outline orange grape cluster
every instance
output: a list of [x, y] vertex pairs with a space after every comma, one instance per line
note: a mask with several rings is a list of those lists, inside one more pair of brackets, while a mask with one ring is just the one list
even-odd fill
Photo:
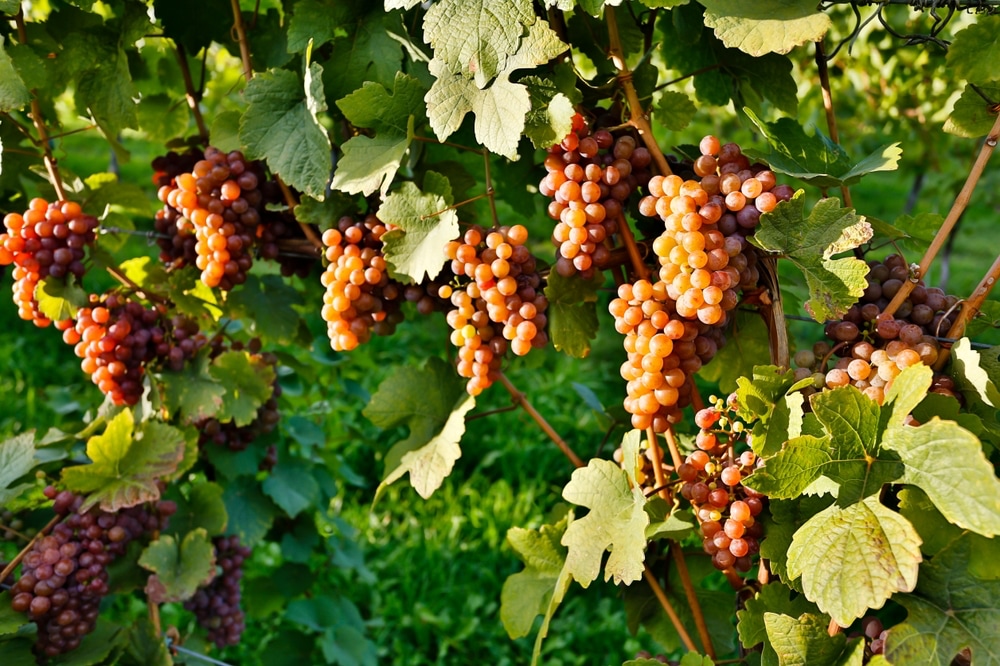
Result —
[[74, 202], [48, 202], [40, 197], [30, 200], [28, 210], [22, 214], [10, 213], [4, 217], [5, 232], [0, 234], [0, 266], [14, 264], [13, 296], [20, 317], [40, 327], [51, 325], [51, 320], [39, 311], [36, 290], [40, 281], [48, 277], [62, 279], [71, 274], [79, 278], [84, 274], [84, 248], [94, 242], [98, 220], [92, 216], [84, 214], [80, 205]]
[[605, 242], [623, 223], [624, 206], [630, 194], [649, 180], [650, 152], [644, 147], [638, 146], [634, 137], [626, 134], [616, 138], [608, 130], [602, 129], [592, 133], [579, 114], [574, 117], [574, 129], [561, 142], [550, 149], [544, 163], [547, 173], [540, 183], [538, 191], [554, 200], [548, 205], [548, 215], [557, 222], [551, 239], [558, 249], [554, 269], [565, 278], [579, 272], [585, 278], [592, 278], [598, 266], [607, 260], [609, 250]]
[[227, 290], [245, 281], [247, 272], [252, 264], [251, 249], [260, 230], [261, 215], [259, 208], [263, 199], [258, 187], [263, 175], [262, 167], [257, 162], [248, 162], [241, 152], [234, 151], [227, 154], [213, 147], [209, 147], [190, 173], [182, 173], [173, 179], [173, 185], [162, 185], [157, 195], [162, 202], [182, 215], [175, 221], [182, 235], [193, 230], [195, 238], [196, 266], [201, 272], [201, 279], [208, 286]]
[[688, 455], [677, 471], [681, 482], [680, 494], [691, 503], [697, 514], [705, 552], [711, 556], [713, 564], [718, 570], [735, 569], [741, 572], [748, 572], [752, 565], [752, 557], [759, 552], [759, 543], [763, 535], [762, 523], [756, 521], [766, 502], [766, 497], [742, 484], [742, 480], [753, 472], [760, 461], [749, 448], [736, 455], [734, 449], [735, 443], [745, 444], [746, 430], [743, 423], [736, 419], [735, 394], [725, 401], [713, 398], [714, 406], [696, 412], [695, 421], [700, 429], [696, 439], [697, 450]]
[[109, 294], [102, 300], [95, 296], [91, 296], [92, 306], [79, 309], [75, 321], [62, 326], [64, 342], [74, 346], [75, 354], [82, 359], [80, 368], [90, 376], [95, 385], [117, 405], [135, 405], [142, 396], [145, 367], [155, 360], [166, 360], [175, 368], [186, 359], [192, 357], [205, 342], [204, 337], [193, 333], [184, 325], [183, 345], [168, 334], [167, 327], [172, 324], [159, 309], [146, 307], [115, 294]]
[[383, 335], [391, 334], [402, 317], [399, 306], [403, 290], [399, 283], [390, 279], [382, 249], [382, 237], [387, 229], [374, 214], [370, 214], [361, 222], [349, 216], [341, 217], [337, 227], [326, 230], [321, 239], [326, 247], [325, 256], [330, 263], [321, 277], [321, 281], [326, 290], [321, 314], [327, 325], [332, 348], [337, 351], [350, 351], [370, 339], [372, 333]]
[[680, 410], [691, 402], [691, 376], [712, 359], [725, 340], [721, 332], [738, 301], [738, 291], [755, 287], [758, 281], [757, 256], [745, 238], [758, 224], [761, 213], [772, 210], [778, 201], [791, 198], [791, 187], [776, 185], [774, 174], [762, 165], [752, 165], [736, 144], [721, 145], [715, 137], [707, 136], [701, 141], [702, 156], [693, 163], [695, 179], [685, 180], [676, 175], [654, 176], [648, 180], [647, 195], [639, 201], [640, 214], [661, 219], [665, 231], [651, 244], [659, 265], [655, 278], [622, 285], [609, 306], [617, 331], [625, 336], [624, 345], [629, 357], [621, 368], [621, 375], [628, 383], [624, 406], [631, 415], [633, 427], [664, 432], [670, 423], [680, 420]]
[[457, 369], [460, 376], [468, 378], [467, 391], [472, 395], [477, 395], [490, 386], [498, 377], [502, 357], [509, 347], [515, 355], [523, 356], [534, 347], [544, 347], [548, 340], [545, 330], [548, 301], [539, 290], [540, 279], [537, 273], [535, 260], [526, 247], [528, 232], [522, 225], [503, 226], [488, 232], [477, 226], [468, 229], [461, 240], [448, 242], [444, 251], [458, 280], [469, 279], [461, 288], [445, 285], [439, 292], [439, 296], [449, 298], [453, 308], [446, 315], [448, 324], [452, 328], [451, 341], [459, 350]]

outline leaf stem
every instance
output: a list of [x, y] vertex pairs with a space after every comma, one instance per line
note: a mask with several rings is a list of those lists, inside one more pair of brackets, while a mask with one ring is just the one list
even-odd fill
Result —
[[132, 290], [142, 298], [151, 302], [166, 305], [170, 303], [169, 299], [159, 294], [144, 289], [132, 280], [119, 268], [115, 266], [106, 266], [106, 271], [123, 285]]
[[667, 481], [664, 475], [662, 453], [654, 428], [650, 425], [646, 431], [649, 449], [652, 454], [652, 461], [655, 484], [659, 491], [660, 497], [666, 501], [670, 502], [670, 493], [667, 485]]
[[512, 411], [518, 408], [518, 404], [515, 403], [508, 406], [503, 407], [490, 410], [474, 414], [466, 417], [466, 422], [482, 418], [485, 418], [500, 413]]
[[[451, 205], [429, 214], [421, 215], [420, 219], [423, 220], [438, 216], [448, 211], [453, 210], [465, 205], [484, 198], [490, 198], [491, 202], [493, 193], [491, 188], [488, 187], [487, 191]], [[496, 217], [494, 215], [494, 221], [496, 221]]]
[[489, 202], [493, 221], [495, 227], [500, 227], [499, 220], [495, 199], [495, 191], [492, 182], [490, 159], [490, 152], [484, 148], [482, 152], [484, 163], [484, 176], [487, 189], [486, 193], [489, 198]]
[[499, 375], [499, 379], [516, 403], [523, 408], [572, 463], [575, 467], [582, 468], [586, 465], [527, 399], [524, 393], [520, 392], [502, 372]]
[[665, 432], [665, 436], [673, 463], [675, 469], [679, 469], [684, 460], [681, 458], [675, 435], [671, 424], [668, 426]]
[[670, 540], [670, 550], [683, 586], [693, 618], [706, 654], [711, 658], [715, 659], [715, 651], [700, 602], [697, 596], [680, 544], [674, 540]]
[[893, 315], [915, 287], [917, 283], [928, 271], [932, 262], [950, 234], [970, 201], [973, 192], [1000, 137], [1000, 113], [996, 119], [984, 142], [965, 182], [945, 220], [924, 255], [912, 278], [904, 282], [895, 296], [883, 312], [889, 315]]
[[[27, 541], [31, 541], [31, 537], [28, 536], [6, 525], [0, 524], [0, 530], [11, 533], [12, 534], [27, 542]], [[0, 578], [0, 579], [1, 582], [4, 579]]]
[[624, 56], [614, 8], [610, 6], [605, 6], [605, 19], [608, 27], [609, 43], [609, 55], [618, 71], [617, 78], [620, 85], [625, 94], [630, 112], [630, 124], [635, 127], [651, 155], [658, 168], [661, 175], [671, 175], [672, 171], [657, 143], [634, 86], [631, 72]]
[[[822, 38], [815, 42], [815, 60], [818, 72], [827, 122], [831, 140], [839, 145], [839, 134], [833, 104], [827, 60]], [[853, 207], [849, 187], [842, 183], [841, 189], [844, 207]]]
[[200, 137], [206, 146], [211, 138], [203, 116], [201, 112], [199, 103], [202, 97], [202, 91], [196, 90], [191, 75], [187, 60], [186, 51], [182, 44], [176, 42], [176, 49], [175, 51], [182, 75], [186, 92], [185, 97], [199, 130]]
[[248, 82], [253, 78], [253, 71], [250, 53], [249, 43], [239, 3], [239, 0], [231, 0], [231, 4], [234, 18], [234, 23], [232, 28], [236, 33], [240, 48], [242, 62], [245, 80]]
[[681, 639], [687, 649], [692, 652], [697, 652], [698, 650], [686, 628], [681, 621], [676, 611], [670, 601], [665, 594], [663, 589], [656, 577], [652, 572], [647, 564], [644, 569], [644, 577], [655, 595], [661, 606], [668, 616]]
[[35, 542], [44, 537], [64, 516], [57, 514], [44, 526], [4, 568], [0, 574], [0, 581], [5, 580], [21, 562]]
[[[50, 138], [44, 120], [40, 104], [34, 90], [31, 90], [31, 117], [39, 136], [39, 143], [42, 147], [45, 166], [59, 201], [66, 201], [66, 195], [57, 166], [57, 161], [53, 156], [50, 144]], [[25, 27], [23, 6], [21, 6], [14, 18], [18, 35], [18, 41], [22, 44], [28, 45], [28, 41]]]

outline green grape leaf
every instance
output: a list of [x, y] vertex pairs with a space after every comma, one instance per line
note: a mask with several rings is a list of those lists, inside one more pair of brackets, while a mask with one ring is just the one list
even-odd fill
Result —
[[[152, 95], [145, 95], [139, 102], [136, 111], [139, 126], [148, 139], [157, 143], [166, 143], [177, 136], [184, 136], [191, 119], [191, 111], [175, 99], [165, 93], [159, 93]], [[235, 149], [231, 146], [221, 147], [213, 140], [212, 145], [222, 150], [238, 150], [239, 144]], [[240, 114], [230, 111], [230, 115], [238, 120]]]
[[561, 42], [545, 21], [539, 20], [530, 25], [518, 49], [507, 58], [490, 86], [484, 86], [492, 77], [487, 78], [480, 86], [478, 76], [472, 80], [463, 74], [448, 70], [437, 57], [431, 63], [431, 73], [438, 77], [425, 97], [430, 125], [439, 139], [444, 140], [459, 128], [466, 114], [472, 111], [475, 116], [474, 129], [477, 141], [493, 152], [516, 161], [518, 142], [525, 127], [526, 117], [531, 108], [531, 98], [527, 86], [509, 81], [510, 74], [515, 70], [543, 64], [565, 50], [567, 46]]
[[129, 631], [126, 652], [136, 663], [145, 666], [173, 666], [174, 662], [167, 647], [166, 642], [157, 633], [147, 618], [139, 618]]
[[869, 610], [879, 608], [896, 592], [907, 592], [914, 589], [922, 556], [919, 549], [921, 540], [915, 529], [906, 519], [879, 503], [877, 496], [868, 498], [846, 507], [832, 505], [809, 519], [795, 534], [788, 550], [787, 573], [794, 578], [801, 577], [804, 595], [842, 626], [849, 626]]
[[762, 664], [777, 664], [777, 656], [769, 640], [765, 620], [765, 614], [775, 614], [792, 618], [798, 618], [808, 613], [813, 614], [818, 611], [814, 604], [801, 595], [790, 598], [791, 590], [780, 582], [773, 582], [762, 587], [753, 598], [746, 601], [743, 609], [737, 611], [738, 623], [737, 627], [741, 644], [750, 649], [763, 641]]
[[256, 75], [248, 84], [244, 94], [248, 105], [240, 124], [240, 141], [246, 148], [246, 154], [249, 159], [265, 159], [271, 171], [279, 175], [291, 186], [317, 199], [322, 199], [329, 181], [331, 144], [325, 130], [310, 107], [313, 99], [324, 99], [320, 64], [312, 63], [308, 70], [311, 75], [311, 86], [304, 87], [303, 81], [296, 73], [286, 70], [273, 70]]
[[87, 187], [91, 190], [82, 205], [85, 210], [91, 210], [98, 214], [102, 215], [102, 220], [106, 220], [107, 211], [132, 213], [141, 216], [151, 216], [152, 212], [146, 193], [137, 185], [121, 181], [116, 173], [102, 172], [89, 175], [84, 181]]
[[769, 642], [776, 655], [779, 666], [794, 666], [833, 665], [844, 650], [846, 639], [842, 632], [831, 636], [827, 634], [828, 620], [824, 616], [816, 614], [803, 614], [797, 618], [765, 611], [763, 618]]
[[391, 91], [379, 83], [367, 82], [360, 88], [335, 103], [353, 126], [371, 129], [377, 133], [391, 132], [397, 135], [407, 135], [410, 117], [423, 118], [423, 97], [426, 90], [419, 80], [412, 76], [398, 72]]
[[990, 85], [983, 85], [979, 86], [982, 96], [968, 84], [961, 95], [956, 101], [953, 109], [944, 124], [944, 131], [965, 138], [977, 138], [988, 134], [996, 120], [997, 111], [993, 110], [993, 105], [984, 99], [983, 95], [993, 100], [1000, 99], [1000, 82], [994, 82]]
[[292, 7], [291, 16], [288, 20], [287, 49], [289, 53], [303, 53], [312, 41], [312, 48], [316, 49], [337, 38], [339, 30], [343, 30], [344, 25], [350, 16], [350, 4], [335, 0], [298, 0]]
[[677, 504], [669, 504], [661, 498], [654, 496], [646, 503], [646, 510], [650, 517], [650, 523], [645, 530], [645, 538], [649, 541], [663, 539], [681, 540], [692, 533], [697, 524], [694, 514], [691, 510], [678, 510]]
[[232, 421], [239, 427], [248, 425], [254, 421], [257, 415], [257, 411], [271, 396], [274, 389], [275, 373], [273, 367], [245, 351], [227, 351], [218, 355], [212, 362], [208, 372], [225, 390], [221, 407], [216, 416], [220, 421]]
[[311, 470], [311, 465], [302, 459], [284, 460], [274, 468], [262, 484], [263, 492], [273, 500], [275, 504], [293, 518], [303, 511], [318, 504], [320, 497], [320, 487]]
[[794, 383], [794, 371], [770, 365], [757, 365], [752, 368], [752, 373], [737, 379], [736, 390], [737, 415], [746, 421], [751, 421], [766, 418], [779, 400], [785, 396]]
[[908, 427], [889, 428], [882, 445], [898, 453], [906, 469], [900, 482], [917, 486], [923, 490], [942, 514], [955, 525], [989, 537], [1000, 534], [1000, 480], [996, 476], [993, 465], [985, 456], [978, 438], [955, 423], [936, 418], [916, 428]]
[[0, 0], [0, 12], [7, 14], [16, 14], [21, 6], [21, 0]]
[[[894, 663], [931, 663], [950, 664], [958, 652], [967, 646], [971, 649], [974, 663], [1000, 664], [1000, 634], [995, 630], [1000, 624], [1000, 580], [985, 581], [969, 574], [970, 545], [968, 538], [961, 538], [921, 566], [918, 584], [912, 594], [899, 595], [893, 599], [908, 610], [906, 622], [891, 628], [887, 639], [886, 657]], [[911, 662], [897, 659], [896, 654], [905, 655], [916, 642], [921, 648], [913, 651], [924, 658]], [[936, 660], [926, 659], [928, 653], [935, 656]]]
[[242, 149], [242, 144], [239, 137], [239, 126], [241, 115], [238, 111], [224, 111], [215, 115], [209, 132], [210, 136], [210, 144], [225, 152]]
[[224, 533], [228, 522], [228, 518], [223, 500], [223, 488], [216, 483], [207, 481], [199, 481], [192, 486], [186, 498], [182, 498], [177, 501], [178, 511], [170, 518], [168, 529], [164, 532], [178, 536], [200, 528], [204, 530], [210, 538]]
[[398, 72], [391, 92], [379, 83], [367, 82], [360, 88], [336, 103], [353, 126], [374, 129], [376, 137], [355, 136], [343, 145], [344, 154], [337, 166], [332, 186], [345, 192], [369, 195], [378, 189], [384, 197], [412, 140], [415, 121], [423, 116], [423, 86], [416, 78]]
[[173, 473], [184, 458], [185, 439], [182, 431], [158, 421], [145, 421], [138, 432], [134, 433], [134, 419], [131, 410], [122, 411], [111, 420], [102, 434], [93, 436], [87, 442], [86, 452], [91, 463], [62, 469], [62, 479], [68, 489], [81, 493], [90, 493], [81, 510], [99, 503], [102, 509], [110, 512], [159, 498], [160, 494], [156, 481]]
[[969, 532], [948, 521], [920, 488], [913, 486], [902, 488], [898, 493], [900, 513], [914, 525], [923, 540], [921, 550], [926, 557], [933, 557], [952, 544], [954, 540], [960, 537], [967, 539], [970, 545], [969, 573], [978, 578], [989, 580], [1000, 580], [1000, 541]]
[[138, 97], [132, 81], [128, 63], [128, 57], [122, 48], [112, 50], [104, 49], [99, 66], [86, 71], [81, 75], [76, 88], [78, 106], [86, 108], [107, 137], [115, 139], [124, 128], [136, 128], [138, 119], [136, 101]]
[[324, 65], [324, 86], [330, 99], [340, 99], [362, 86], [367, 80], [390, 86], [396, 76], [403, 68], [403, 51], [402, 36], [408, 33], [410, 29], [402, 27], [399, 13], [384, 13], [377, 7], [377, 3], [355, 3], [359, 8], [363, 4], [367, 12], [359, 15], [351, 22], [346, 22], [340, 26], [347, 37], [334, 40], [329, 58]]
[[396, 9], [408, 10], [421, 3], [421, 0], [384, 0], [384, 8], [386, 12]]
[[862, 216], [857, 216], [852, 209], [841, 208], [839, 200], [832, 198], [821, 199], [807, 216], [803, 215], [805, 197], [801, 189], [791, 200], [778, 203], [774, 210], [761, 216], [761, 222], [753, 237], [755, 243], [764, 250], [783, 254], [803, 272], [811, 296], [804, 306], [810, 315], [818, 322], [839, 318], [863, 293], [867, 285], [866, 276], [869, 269], [865, 261], [852, 257], [832, 258], [837, 254], [858, 247], [872, 238], [872, 228]]
[[[451, 204], [450, 185], [445, 193], [433, 191], [428, 185], [428, 178], [424, 177], [426, 191], [422, 192], [413, 182], [406, 182], [384, 200], [378, 212], [379, 219], [384, 223], [396, 225], [400, 229], [387, 232], [383, 237], [385, 258], [394, 277], [417, 283], [424, 281], [424, 274], [429, 279], [433, 279], [439, 274], [447, 259], [444, 253], [445, 244], [459, 235], [458, 212], [449, 208]], [[435, 174], [440, 180], [429, 179], [438, 182], [448, 183], [446, 179]]]
[[[560, 542], [569, 522], [568, 515], [553, 525], [544, 525], [537, 530], [513, 527], [507, 531], [507, 541], [517, 556], [525, 565], [524, 569], [509, 576], [504, 583], [501, 593], [500, 618], [510, 638], [515, 639], [528, 635], [537, 616], [545, 613], [551, 601], [559, 603], [567, 590], [570, 579], [562, 575], [566, 559], [566, 549]], [[557, 587], [557, 582], [563, 582], [562, 588]]]
[[767, 538], [761, 541], [761, 557], [768, 559], [772, 572], [791, 588], [801, 592], [802, 588], [801, 581], [790, 576], [787, 570], [787, 552], [792, 542], [795, 532], [812, 517], [833, 503], [835, 499], [830, 495], [804, 495], [794, 500], [771, 500], [768, 505], [769, 511], [762, 515]]
[[572, 129], [572, 118], [576, 111], [570, 98], [563, 94], [551, 80], [535, 76], [525, 76], [518, 82], [527, 87], [529, 93], [531, 109], [526, 116], [524, 133], [531, 141], [536, 149], [545, 149], [560, 142]]
[[424, 39], [434, 50], [434, 59], [440, 62], [447, 72], [474, 78], [476, 87], [481, 88], [500, 73], [508, 57], [518, 51], [522, 45], [525, 29], [537, 21], [530, 0], [516, 0], [500, 4], [492, 3], [487, 0], [444, 0], [431, 6], [424, 18]]
[[228, 518], [227, 533], [239, 536], [242, 545], [252, 547], [264, 538], [271, 526], [278, 512], [274, 504], [261, 492], [259, 484], [253, 477], [242, 476], [228, 482], [223, 493], [223, 500]]
[[228, 295], [226, 303], [234, 317], [243, 321], [253, 334], [261, 338], [263, 342], [286, 343], [293, 341], [303, 319], [294, 306], [302, 304], [302, 294], [277, 275], [249, 275], [245, 284]]
[[710, 382], [717, 382], [721, 393], [727, 393], [737, 390], [739, 379], [748, 377], [753, 373], [755, 366], [766, 364], [770, 361], [770, 353], [767, 326], [757, 312], [735, 311], [733, 329], [739, 333], [720, 347], [714, 358], [701, 370], [699, 376]]
[[921, 213], [914, 215], [900, 215], [892, 225], [877, 219], [869, 217], [867, 219], [872, 226], [876, 237], [895, 241], [895, 245], [899, 247], [905, 255], [913, 254], [918, 256], [924, 253], [933, 239], [945, 218], [938, 213]]
[[688, 95], [674, 91], [664, 91], [657, 102], [653, 116], [657, 123], [671, 131], [680, 131], [687, 127], [696, 115], [698, 109]]
[[807, 0], [758, 0], [750, 4], [739, 0], [699, 0], [705, 7], [705, 25], [714, 29], [717, 36], [729, 47], [737, 48], [752, 56], [761, 56], [768, 53], [787, 53], [795, 47], [805, 43], [819, 41], [831, 27], [831, 20], [826, 14], [818, 10], [816, 4]]
[[13, 62], [4, 47], [4, 38], [0, 35], [0, 112], [5, 113], [18, 110], [29, 104], [31, 99], [28, 89], [15, 69]]
[[975, 398], [995, 409], [1000, 408], [1000, 391], [994, 378], [997, 375], [991, 375], [984, 366], [990, 357], [996, 357], [996, 352], [998, 348], [994, 347], [981, 353], [973, 349], [969, 338], [962, 338], [952, 347], [953, 373], [963, 392], [966, 396]]
[[766, 154], [748, 150], [747, 154], [766, 161], [774, 171], [789, 175], [821, 188], [837, 187], [856, 183], [867, 173], [896, 170], [902, 152], [898, 143], [883, 146], [855, 164], [841, 147], [817, 130], [814, 137], [807, 135], [801, 125], [791, 118], [782, 118], [772, 123], [765, 123], [749, 109], [744, 109], [748, 116], [768, 140], [770, 152]]
[[15, 436], [0, 443], [0, 506], [4, 505], [10, 500], [19, 495], [31, 485], [29, 484], [11, 485], [29, 472], [35, 467], [35, 456], [34, 433], [30, 432]]
[[[212, 42], [225, 43], [233, 23], [233, 16], [231, 8], [205, 3], [200, 0], [154, 0], [153, 4], [156, 16], [162, 23], [166, 35], [185, 47], [189, 54], [195, 55], [203, 48], [209, 46]], [[191, 21], [191, 16], [198, 16], [198, 21]]]
[[[881, 413], [877, 404], [851, 385], [815, 394], [811, 401], [813, 413], [822, 425], [826, 434], [822, 436], [806, 434], [789, 440], [778, 454], [770, 458], [744, 482], [749, 486], [776, 498], [793, 498], [804, 492], [821, 476], [836, 484], [831, 489], [826, 483], [818, 487], [824, 492], [835, 492], [841, 505], [852, 502], [880, 491], [884, 483], [897, 480], [904, 472], [896, 454], [880, 452], [878, 444], [885, 425], [880, 419], [892, 421], [894, 404], [889, 398]], [[899, 401], [908, 405], [906, 398]]]
[[548, 331], [555, 349], [576, 358], [585, 358], [591, 350], [591, 342], [596, 336], [599, 325], [596, 309], [597, 291], [604, 282], [599, 276], [586, 280], [578, 276], [564, 278], [554, 270], [549, 273], [547, 284], [544, 293], [549, 302], [548, 314], [549, 322]]
[[466, 393], [464, 383], [446, 362], [436, 358], [430, 358], [423, 368], [407, 366], [399, 368], [382, 382], [362, 413], [373, 423], [382, 429], [405, 425], [409, 428], [409, 436], [392, 447], [385, 457], [386, 475], [376, 492], [376, 502], [389, 484], [409, 472], [411, 484], [424, 499], [428, 498], [450, 473], [461, 452], [458, 444], [465, 429], [464, 415], [474, 406], [475, 400]]
[[186, 534], [180, 543], [171, 535], [162, 536], [148, 545], [142, 553], [138, 561], [139, 565], [152, 573], [145, 588], [147, 595], [153, 603], [180, 602], [191, 598], [198, 588], [210, 582], [216, 575], [215, 550], [205, 529], [199, 528]]
[[615, 463], [607, 460], [592, 459], [587, 466], [574, 471], [562, 494], [564, 500], [591, 509], [588, 514], [569, 525], [561, 543], [568, 548], [566, 569], [585, 589], [597, 578], [605, 550], [611, 550], [605, 569], [605, 581], [613, 579], [616, 584], [623, 583], [627, 585], [640, 579], [643, 575], [646, 540], [644, 531], [651, 520], [645, 510], [646, 499], [639, 487], [630, 487], [627, 473]]
[[1000, 16], [979, 16], [977, 20], [955, 34], [954, 39], [947, 51], [947, 65], [950, 74], [959, 79], [964, 79], [974, 84], [986, 84], [997, 80], [997, 70], [991, 65], [1000, 61]]
[[186, 364], [180, 372], [164, 371], [158, 375], [160, 395], [164, 407], [169, 414], [177, 414], [181, 423], [193, 423], [216, 416], [222, 408], [226, 389], [210, 372], [209, 350], [205, 348]]
[[732, 100], [738, 109], [746, 106], [759, 107], [759, 99], [766, 99], [785, 114], [796, 116], [798, 108], [797, 85], [792, 74], [792, 64], [789, 58], [771, 52], [760, 57], [753, 57], [736, 48], [729, 48], [718, 39], [713, 31], [702, 24], [703, 9], [698, 5], [692, 4], [671, 12], [672, 21], [664, 25], [666, 33], [660, 49], [668, 66], [685, 76], [695, 72], [692, 77], [697, 98], [704, 103], [721, 106]]
[[351, 138], [342, 146], [344, 154], [338, 163], [332, 186], [339, 190], [353, 194], [361, 193], [367, 196], [378, 191], [384, 196], [396, 174], [413, 137], [413, 123], [411, 118], [404, 135], [379, 135], [374, 137], [358, 136]]

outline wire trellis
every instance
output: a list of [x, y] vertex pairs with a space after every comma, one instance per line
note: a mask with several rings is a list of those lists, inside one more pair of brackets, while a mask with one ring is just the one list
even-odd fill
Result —
[[[825, 56], [830, 61], [846, 43], [849, 52], [863, 29], [874, 20], [878, 20], [887, 33], [909, 45], [932, 43], [946, 51], [951, 43], [940, 35], [957, 13], [962, 12], [990, 15], [1000, 14], [1000, 0], [827, 0], [819, 5], [824, 10], [840, 5], [850, 5], [855, 17], [854, 29]], [[927, 11], [934, 22], [927, 33], [903, 34], [894, 29], [886, 18], [884, 12], [888, 6], [905, 6], [917, 11]], [[862, 18], [861, 7], [874, 7], [874, 11], [866, 18]]]

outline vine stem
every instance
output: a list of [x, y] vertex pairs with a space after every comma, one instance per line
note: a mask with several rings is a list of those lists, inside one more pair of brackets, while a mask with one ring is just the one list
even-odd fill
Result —
[[181, 71], [184, 83], [186, 100], [198, 127], [200, 136], [206, 145], [209, 141], [210, 134], [200, 109], [199, 102], [201, 98], [201, 92], [195, 88], [188, 64], [187, 59], [186, 51], [182, 44], [176, 43], [176, 54]]
[[660, 497], [666, 501], [670, 502], [670, 495], [663, 469], [662, 460], [662, 450], [659, 444], [654, 428], [650, 425], [646, 430], [649, 449], [652, 454], [652, 462], [655, 482], [656, 486], [659, 490]]
[[676, 440], [676, 436], [671, 425], [668, 426], [665, 432], [665, 436], [671, 456], [675, 470], [679, 468], [683, 461], [680, 455], [679, 448]]
[[309, 242], [319, 250], [319, 254], [322, 255], [325, 249], [322, 241], [310, 224], [305, 223], [294, 216], [294, 211], [299, 202], [292, 191], [279, 175], [274, 174], [274, 177], [281, 190], [287, 206]]
[[[822, 39], [815, 42], [815, 59], [819, 77], [827, 123], [831, 139], [835, 144], [839, 144], [839, 135], [836, 118], [834, 111], [827, 59]], [[849, 187], [842, 183], [841, 189], [844, 207], [853, 207]]]
[[678, 542], [670, 539], [670, 549], [687, 598], [700, 639], [704, 647], [705, 654], [711, 658], [715, 659], [715, 651], [703, 612], [687, 567], [683, 552]]
[[605, 19], [608, 27], [609, 41], [609, 55], [618, 72], [617, 79], [625, 94], [630, 110], [630, 119], [629, 124], [635, 127], [651, 155], [662, 176], [672, 175], [672, 171], [657, 143], [634, 86], [631, 72], [628, 67], [622, 48], [615, 11], [613, 7], [607, 6], [605, 10]]
[[654, 594], [673, 624], [686, 648], [690, 651], [695, 652], [699, 652], [686, 628], [681, 621], [676, 611], [668, 598], [659, 582], [647, 564], [644, 569], [644, 577], [652, 590]]
[[122, 284], [132, 290], [142, 298], [152, 302], [165, 305], [171, 302], [166, 297], [146, 290], [132, 280], [119, 268], [115, 266], [107, 266], [106, 271]]
[[[956, 320], [947, 333], [947, 338], [956, 339], [963, 335], [967, 322], [977, 314], [983, 302], [992, 290], [1000, 276], [1000, 255], [998, 255], [990, 268], [971, 295], [963, 303], [960, 311]], [[943, 347], [934, 367], [936, 370], [940, 370], [946, 362], [949, 355], [950, 347]]]
[[970, 201], [973, 192], [997, 144], [1000, 133], [1000, 113], [996, 119], [985, 140], [965, 182], [945, 220], [924, 255], [913, 277], [904, 282], [895, 296], [883, 312], [889, 315], [894, 314], [922, 277], [927, 273], [931, 264], [952, 231]]
[[[27, 542], [27, 541], [31, 541], [31, 538], [24, 534], [6, 525], [0, 524], [0, 530], [11, 533], [12, 534]], [[1, 582], [4, 579], [0, 578], [0, 579]]]
[[[39, 142], [42, 146], [44, 163], [59, 201], [66, 201], [66, 196], [62, 181], [57, 168], [57, 163], [52, 154], [51, 146], [49, 145], [50, 139], [44, 120], [40, 104], [34, 90], [31, 90], [31, 117], [39, 136]], [[18, 35], [19, 42], [26, 45], [28, 41], [25, 27], [23, 5], [14, 18]]]
[[506, 376], [501, 372], [498, 377], [515, 402], [523, 408], [572, 463], [576, 467], [580, 468], [586, 465], [583, 461], [569, 446], [529, 401], [523, 392], [518, 390]]
[[63, 517], [57, 514], [44, 526], [4, 568], [0, 575], [0, 581], [5, 580], [21, 562], [31, 548], [39, 539], [44, 537]]
[[239, 0], [231, 0], [231, 4], [234, 18], [234, 23], [233, 28], [236, 32], [240, 48], [242, 62], [245, 80], [248, 82], [253, 78], [253, 71], [250, 53], [249, 43], [239, 4]]

